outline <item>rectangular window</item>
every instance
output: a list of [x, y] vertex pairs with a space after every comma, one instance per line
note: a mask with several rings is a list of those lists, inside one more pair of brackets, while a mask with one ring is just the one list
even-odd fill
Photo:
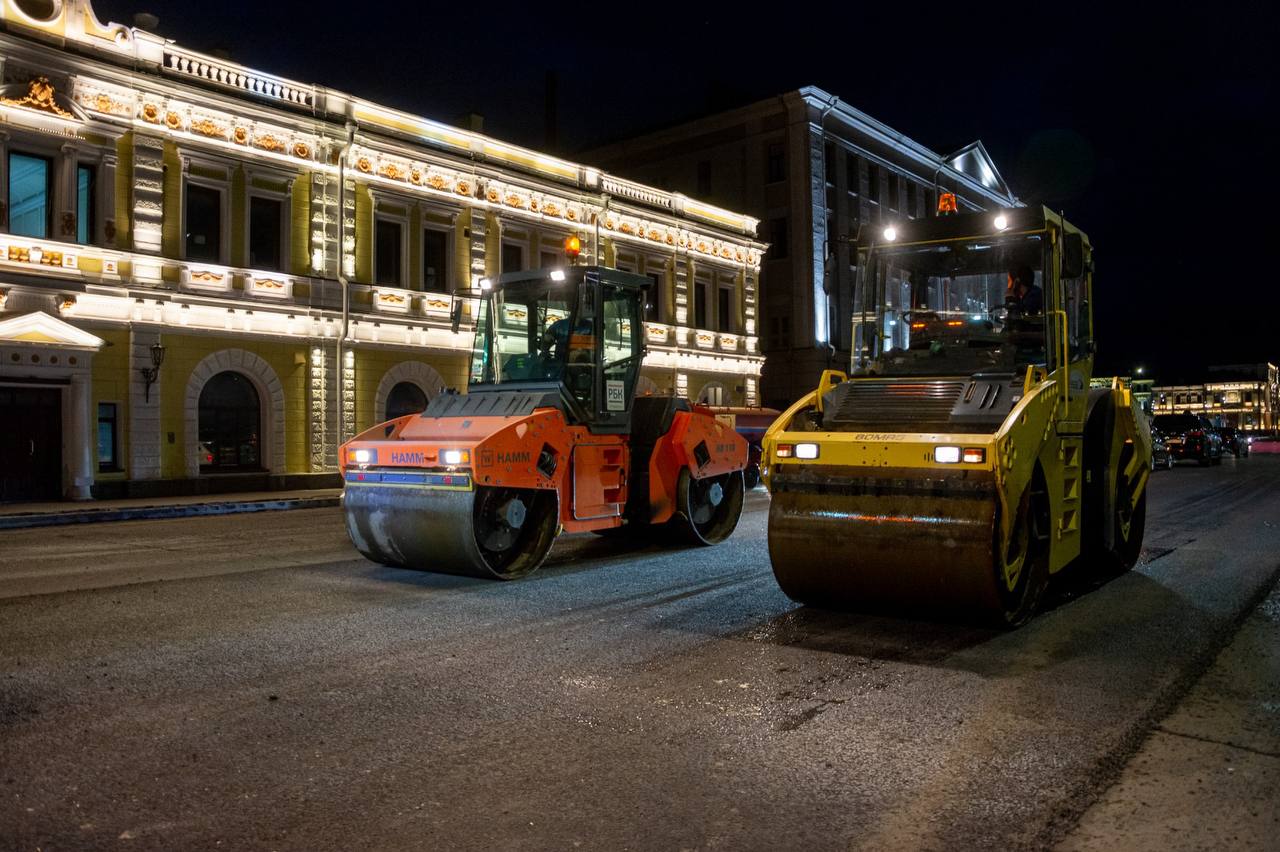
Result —
[[766, 181], [770, 183], [779, 182], [785, 180], [785, 150], [782, 142], [768, 143], [766, 154]]
[[426, 291], [435, 292], [448, 292], [447, 269], [447, 232], [433, 229], [425, 229], [423, 233], [423, 286]]
[[900, 175], [895, 172], [890, 172], [888, 178], [888, 204], [889, 208], [894, 210], [898, 209], [900, 202]]
[[280, 200], [251, 195], [249, 215], [249, 266], [254, 269], [277, 271], [281, 269], [282, 263], [281, 249], [282, 239], [283, 204]]
[[51, 162], [48, 158], [14, 152], [9, 154], [9, 186], [8, 195], [10, 234], [40, 238], [49, 238], [51, 207], [50, 200]]
[[99, 471], [113, 471], [119, 469], [118, 460], [117, 407], [116, 403], [99, 403], [98, 408], [97, 448]]
[[702, 283], [697, 283], [694, 287], [694, 321], [693, 325], [697, 328], [708, 328], [707, 315], [707, 302], [706, 285]]
[[560, 255], [554, 252], [542, 251], [540, 254], [540, 269], [550, 269], [562, 267], [566, 265], [566, 260]]
[[859, 165], [857, 156], [852, 153], [846, 153], [847, 188], [848, 192], [855, 195], [860, 194], [861, 189], [860, 184], [860, 180]]
[[880, 178], [881, 169], [878, 164], [868, 162], [868, 183], [867, 196], [869, 200], [874, 202], [879, 203], [881, 199]]
[[824, 171], [825, 181], [828, 186], [834, 186], [837, 181], [837, 173], [836, 150], [835, 145], [828, 141], [824, 146], [824, 161], [823, 165]]
[[525, 269], [524, 251], [524, 247], [515, 243], [503, 243], [501, 251], [501, 268], [502, 272], [520, 271]]
[[402, 228], [398, 222], [380, 219], [376, 223], [376, 232], [375, 283], [396, 286], [401, 286], [401, 250]]
[[915, 217], [919, 215], [918, 206], [918, 194], [919, 186], [913, 181], [908, 181], [907, 186], [907, 207], [906, 211], [908, 216]]
[[188, 184], [186, 196], [186, 215], [187, 229], [185, 242], [187, 259], [217, 263], [221, 260], [221, 214], [222, 194], [220, 190], [196, 184]]
[[96, 171], [94, 167], [85, 165], [77, 165], [77, 215], [76, 219], [77, 233], [77, 242], [81, 244], [91, 244], [95, 230], [93, 216], [96, 185]]
[[770, 259], [783, 259], [788, 257], [788, 243], [789, 239], [787, 218], [780, 217], [769, 220], [769, 238], [770, 245], [768, 253]]
[[705, 197], [710, 195], [712, 190], [712, 165], [710, 161], [699, 161], [697, 165], [697, 193], [701, 196]]
[[661, 273], [651, 272], [646, 274], [652, 282], [647, 295], [647, 307], [645, 315], [645, 320], [653, 322], [661, 322], [662, 312], [662, 304], [665, 276]]
[[731, 306], [733, 291], [729, 288], [720, 287], [718, 291], [718, 330], [724, 332], [734, 332], [734, 318]]

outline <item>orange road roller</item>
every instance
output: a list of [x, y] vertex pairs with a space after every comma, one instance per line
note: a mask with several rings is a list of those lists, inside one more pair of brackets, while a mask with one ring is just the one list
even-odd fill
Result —
[[343, 511], [350, 540], [369, 560], [408, 568], [497, 579], [516, 579], [540, 567], [560, 531], [605, 533], [623, 528], [658, 527], [696, 544], [714, 545], [733, 533], [742, 509], [748, 444], [707, 410], [676, 397], [635, 395], [645, 350], [642, 314], [649, 278], [608, 268], [572, 267], [514, 273], [481, 282], [467, 394], [445, 393], [432, 399], [423, 413], [404, 416], [365, 430], [339, 449], [344, 482]]

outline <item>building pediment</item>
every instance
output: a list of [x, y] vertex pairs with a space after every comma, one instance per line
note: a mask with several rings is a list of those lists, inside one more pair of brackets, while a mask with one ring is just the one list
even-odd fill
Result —
[[64, 321], [43, 312], [35, 312], [0, 321], [0, 344], [30, 344], [92, 351], [96, 351], [105, 345], [105, 341]]

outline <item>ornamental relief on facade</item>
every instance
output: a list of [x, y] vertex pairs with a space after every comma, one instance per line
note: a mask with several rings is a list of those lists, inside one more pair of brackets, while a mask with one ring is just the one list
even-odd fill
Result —
[[236, 144], [308, 161], [313, 160], [319, 140], [310, 134], [300, 134], [287, 129], [239, 119], [235, 116], [203, 109], [175, 100], [80, 78], [72, 78], [72, 101], [92, 113], [126, 119], [136, 118], [173, 132], [185, 132], [208, 138], [230, 141]]

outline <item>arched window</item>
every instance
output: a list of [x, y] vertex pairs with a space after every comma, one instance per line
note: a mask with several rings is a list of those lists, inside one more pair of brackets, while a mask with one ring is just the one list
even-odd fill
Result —
[[385, 419], [390, 420], [406, 415], [419, 413], [426, 409], [428, 399], [423, 390], [415, 383], [406, 381], [395, 384], [388, 395], [386, 404]]
[[249, 379], [238, 372], [226, 371], [211, 377], [202, 390], [199, 401], [199, 459], [201, 471], [210, 473], [261, 469], [261, 413], [258, 392]]

